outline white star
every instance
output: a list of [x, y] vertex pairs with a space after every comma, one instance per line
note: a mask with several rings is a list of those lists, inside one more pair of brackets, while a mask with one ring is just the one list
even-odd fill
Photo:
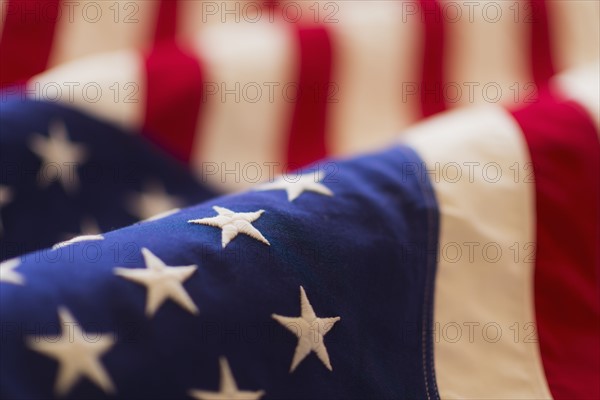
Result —
[[[6, 205], [11, 202], [13, 197], [13, 193], [11, 189], [7, 186], [4, 185], [0, 185], [0, 210]], [[3, 226], [1, 216], [0, 214], [0, 232], [4, 231], [3, 230]]]
[[87, 152], [85, 146], [78, 144], [74, 144], [70, 142], [65, 125], [61, 122], [55, 121], [50, 125], [48, 137], [38, 134], [33, 134], [30, 140], [30, 149], [41, 158], [42, 164], [38, 173], [38, 180], [43, 187], [47, 186], [55, 180], [59, 180], [66, 192], [72, 193], [78, 188], [79, 182], [77, 171], [78, 165], [87, 159]]
[[115, 388], [113, 382], [99, 359], [113, 346], [115, 341], [108, 334], [88, 333], [82, 330], [81, 326], [66, 308], [60, 307], [58, 311], [61, 329], [61, 334], [51, 338], [45, 335], [39, 336], [28, 336], [27, 345], [32, 349], [58, 361], [59, 367], [55, 385], [55, 393], [59, 396], [64, 396], [69, 392], [81, 377], [86, 377], [107, 393], [115, 393]]
[[172, 211], [173, 213], [179, 209], [184, 203], [181, 198], [169, 195], [162, 184], [157, 181], [150, 181], [145, 184], [143, 192], [138, 192], [130, 194], [127, 199], [127, 208], [130, 213], [136, 216], [141, 220], [147, 220], [166, 216], [164, 212]]
[[19, 272], [14, 271], [20, 264], [20, 260], [17, 258], [13, 258], [0, 263], [0, 282], [4, 282], [19, 285], [23, 285], [25, 281], [23, 276]]
[[292, 181], [282, 176], [275, 181], [258, 186], [255, 190], [259, 191], [276, 190], [286, 190], [289, 203], [291, 202], [300, 196], [305, 191], [309, 191], [328, 196], [333, 196], [333, 192], [321, 183], [319, 182], [324, 178], [322, 170], [317, 172], [301, 175], [297, 181]]
[[275, 314], [271, 314], [273, 318], [298, 337], [298, 342], [290, 369], [290, 373], [294, 371], [298, 365], [311, 351], [315, 353], [325, 366], [331, 371], [332, 367], [330, 363], [329, 356], [324, 341], [324, 337], [338, 320], [340, 320], [340, 317], [321, 318], [317, 317], [310, 303], [302, 286], [300, 286], [301, 300], [301, 317], [288, 317]]
[[270, 246], [268, 241], [251, 223], [257, 220], [265, 210], [261, 210], [254, 212], [243, 212], [237, 213], [226, 208], [215, 206], [213, 208], [218, 214], [218, 216], [192, 220], [189, 220], [188, 223], [201, 224], [221, 228], [222, 230], [222, 247], [225, 248], [229, 242], [235, 238], [240, 233], [245, 234]]
[[52, 246], [52, 249], [55, 250], [69, 245], [75, 243], [85, 241], [91, 241], [104, 240], [104, 237], [102, 235], [98, 234], [99, 235], [84, 235], [78, 236], [73, 238], [56, 244]]
[[220, 357], [219, 361], [220, 365], [220, 386], [218, 392], [214, 392], [199, 390], [190, 390], [188, 394], [198, 400], [258, 400], [266, 393], [263, 391], [240, 391], [238, 388], [228, 363], [225, 357]]
[[168, 266], [155, 255], [146, 248], [141, 249], [146, 267], [145, 269], [115, 268], [114, 273], [119, 276], [139, 284], [146, 286], [147, 290], [146, 313], [147, 317], [152, 317], [158, 309], [167, 299], [171, 299], [187, 311], [193, 314], [198, 314], [198, 309], [189, 295], [182, 285], [197, 269], [197, 265], [181, 266]]

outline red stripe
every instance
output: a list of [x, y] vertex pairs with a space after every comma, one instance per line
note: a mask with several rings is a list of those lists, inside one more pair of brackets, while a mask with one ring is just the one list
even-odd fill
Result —
[[179, 2], [179, 0], [161, 0], [159, 7], [156, 28], [154, 36], [154, 44], [165, 40], [170, 40], [175, 39], [177, 27], [177, 17]]
[[538, 87], [542, 87], [546, 85], [549, 80], [555, 73], [551, 52], [551, 48], [546, 0], [530, 0], [531, 12], [531, 63], [534, 79]]
[[294, 110], [287, 152], [288, 169], [294, 169], [308, 164], [326, 156], [325, 134], [328, 98], [329, 93], [332, 89], [330, 81], [332, 58], [331, 42], [325, 27], [316, 26], [298, 26], [297, 33], [300, 55], [300, 70], [298, 82], [299, 93]]
[[513, 114], [523, 130], [531, 155], [535, 176], [537, 225], [537, 248], [535, 272], [535, 306], [540, 348], [544, 367], [551, 392], [554, 398], [600, 399], [600, 283], [600, 238], [599, 234], [600, 208], [600, 147], [596, 130], [593, 123], [580, 106], [574, 103], [559, 103], [543, 95], [539, 102], [524, 110]]
[[199, 116], [203, 93], [203, 82], [202, 71], [199, 60], [192, 55], [187, 53], [174, 42], [165, 42], [152, 50], [147, 56], [145, 62], [147, 77], [147, 97], [144, 127], [145, 135], [162, 148], [179, 159], [185, 162], [189, 161]]
[[444, 48], [444, 22], [442, 16], [442, 10], [438, 1], [434, 0], [420, 0], [422, 20], [424, 24], [424, 50], [420, 91], [422, 116], [426, 117], [445, 110], [447, 105], [442, 97], [442, 86], [444, 81], [443, 74]]
[[23, 82], [46, 69], [53, 42], [54, 35], [60, 4], [60, 0], [9, 0], [0, 44], [0, 87]]

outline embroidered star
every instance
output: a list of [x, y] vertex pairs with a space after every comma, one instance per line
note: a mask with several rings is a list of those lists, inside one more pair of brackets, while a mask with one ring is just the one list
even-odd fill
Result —
[[290, 373], [293, 372], [301, 361], [313, 351], [330, 372], [332, 368], [324, 341], [324, 337], [341, 317], [318, 318], [315, 313], [306, 295], [304, 288], [300, 285], [301, 317], [289, 317], [273, 314], [272, 317], [282, 325], [298, 337], [298, 342], [290, 369]]
[[113, 382], [99, 359], [114, 345], [115, 341], [108, 334], [88, 333], [82, 330], [81, 326], [66, 308], [60, 307], [58, 311], [61, 329], [61, 334], [51, 338], [45, 335], [39, 336], [28, 336], [27, 345], [33, 350], [55, 359], [59, 364], [54, 390], [56, 395], [64, 396], [72, 389], [80, 378], [86, 377], [107, 393], [115, 393], [115, 388]]
[[213, 208], [218, 214], [218, 216], [192, 220], [187, 223], [200, 224], [221, 228], [222, 230], [222, 247], [225, 248], [229, 242], [235, 238], [240, 233], [245, 234], [270, 246], [269, 242], [251, 223], [257, 220], [265, 210], [259, 210], [255, 212], [242, 212], [238, 213], [223, 207], [214, 206]]
[[97, 234], [99, 235], [81, 235], [65, 241], [61, 242], [58, 243], [52, 246], [53, 251], [54, 250], [70, 245], [74, 243], [85, 241], [91, 241], [104, 240], [104, 236]]
[[240, 391], [238, 388], [228, 363], [225, 357], [220, 357], [219, 361], [220, 365], [220, 386], [218, 392], [214, 392], [199, 390], [191, 390], [187, 393], [192, 397], [198, 400], [258, 400], [266, 393], [263, 391]]
[[19, 285], [23, 285], [25, 281], [24, 277], [19, 273], [14, 270], [20, 265], [20, 260], [17, 258], [13, 258], [0, 263], [0, 282], [4, 282]]
[[65, 191], [72, 194], [78, 187], [79, 183], [79, 179], [77, 171], [78, 165], [87, 159], [87, 151], [84, 145], [70, 143], [65, 124], [57, 121], [50, 124], [48, 137], [38, 134], [32, 134], [29, 145], [31, 150], [41, 158], [42, 164], [38, 173], [38, 180], [42, 187], [46, 187], [55, 180], [59, 180]]
[[149, 250], [146, 247], [141, 249], [146, 267], [145, 269], [115, 268], [113, 273], [126, 279], [147, 287], [146, 315], [151, 318], [163, 303], [168, 299], [170, 299], [192, 314], [198, 314], [198, 309], [189, 295], [182, 285], [197, 269], [197, 265], [181, 266], [168, 266]]
[[[11, 202], [13, 197], [13, 193], [11, 189], [7, 186], [4, 185], [0, 185], [0, 210], [6, 205]], [[3, 230], [3, 228], [2, 219], [0, 215], [0, 232], [4, 231]]]
[[143, 192], [133, 193], [128, 196], [127, 201], [127, 208], [130, 213], [136, 216], [141, 220], [153, 219], [153, 217], [164, 217], [165, 212], [172, 211], [172, 213], [176, 212], [184, 203], [181, 198], [169, 195], [162, 184], [157, 181], [150, 181], [145, 184]]
[[272, 182], [258, 186], [255, 190], [259, 191], [276, 190], [285, 190], [287, 193], [288, 201], [291, 202], [300, 196], [304, 191], [309, 191], [328, 196], [333, 196], [333, 192], [320, 182], [324, 177], [323, 171], [319, 171], [316, 173], [307, 173], [300, 176], [298, 180], [293, 181], [283, 176]]

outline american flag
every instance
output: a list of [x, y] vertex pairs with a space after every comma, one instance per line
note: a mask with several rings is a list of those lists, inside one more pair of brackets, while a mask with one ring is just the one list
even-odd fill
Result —
[[523, 1], [508, 2], [392, 1], [313, 2], [105, 1], [11, 0], [1, 3], [0, 33], [0, 236], [0, 397], [9, 399], [90, 398], [157, 399], [361, 398], [600, 399], [600, 41], [597, 2]]

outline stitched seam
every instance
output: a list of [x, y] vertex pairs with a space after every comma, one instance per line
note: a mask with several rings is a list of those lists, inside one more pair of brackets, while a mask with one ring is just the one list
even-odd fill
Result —
[[[422, 347], [422, 353], [423, 373], [426, 387], [427, 399], [431, 400], [429, 384], [429, 369], [433, 378], [432, 387], [436, 399], [439, 399], [439, 395], [435, 376], [433, 354], [433, 341], [431, 344], [432, 349], [428, 349], [428, 339], [426, 327], [429, 320], [433, 321], [433, 305], [431, 301], [433, 298], [431, 273], [436, 264], [436, 257], [434, 252], [432, 261], [431, 250], [432, 245], [435, 241], [435, 236], [438, 232], [433, 232], [433, 226], [434, 212], [430, 206], [430, 203], [437, 203], [431, 189], [427, 189], [422, 181], [423, 177], [422, 170], [419, 170], [418, 183], [419, 187], [424, 198], [428, 200], [427, 205], [427, 246], [425, 286], [423, 301], [423, 308], [422, 335], [421, 339]], [[402, 150], [406, 153], [406, 148]]]

